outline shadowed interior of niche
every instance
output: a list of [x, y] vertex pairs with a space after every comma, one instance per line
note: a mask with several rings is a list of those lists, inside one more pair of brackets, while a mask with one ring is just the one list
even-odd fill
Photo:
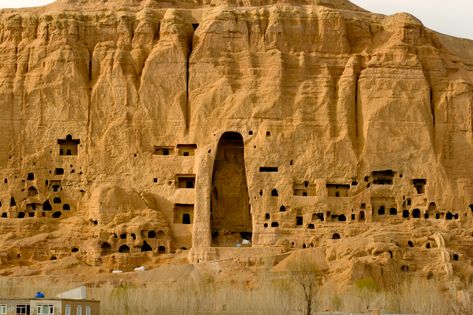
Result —
[[252, 222], [250, 210], [248, 191], [244, 160], [244, 144], [241, 134], [234, 132], [226, 132], [221, 137], [218, 144], [216, 158], [214, 164], [212, 183], [211, 212], [211, 226], [213, 239], [212, 240], [213, 246], [234, 246], [244, 240], [251, 241], [252, 231]]

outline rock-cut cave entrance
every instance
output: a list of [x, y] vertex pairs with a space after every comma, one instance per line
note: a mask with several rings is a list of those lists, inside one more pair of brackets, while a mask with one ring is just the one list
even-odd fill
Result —
[[252, 220], [250, 210], [248, 191], [244, 160], [244, 145], [242, 135], [236, 132], [226, 132], [221, 137], [218, 144], [216, 156], [214, 164], [212, 180], [211, 215], [212, 246], [237, 246], [246, 245], [251, 241], [252, 231]]

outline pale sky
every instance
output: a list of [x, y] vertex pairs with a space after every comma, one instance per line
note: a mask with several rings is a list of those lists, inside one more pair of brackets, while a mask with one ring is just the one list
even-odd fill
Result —
[[421, 20], [425, 26], [436, 31], [450, 35], [473, 39], [473, 1], [471, 0], [378, 0], [352, 0], [350, 1], [367, 10], [388, 15], [398, 12], [407, 12], [412, 14]]
[[54, 0], [0, 0], [0, 8], [11, 8], [28, 7], [39, 6], [48, 4], [54, 2]]
[[[428, 27], [439, 32], [455, 36], [473, 39], [473, 0], [372, 0], [350, 0], [354, 3], [370, 11], [389, 15], [398, 12], [408, 12], [414, 15], [418, 18]], [[0, 8], [13, 7], [20, 7], [44, 5], [53, 2], [52, 0], [0, 0]]]

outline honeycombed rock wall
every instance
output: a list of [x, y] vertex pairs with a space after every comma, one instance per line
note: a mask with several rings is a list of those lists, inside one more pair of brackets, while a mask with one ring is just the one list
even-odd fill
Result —
[[126, 269], [140, 263], [159, 264], [163, 258], [184, 253], [191, 262], [242, 255], [234, 245], [259, 247], [258, 255], [317, 246], [324, 250], [330, 273], [352, 280], [366, 271], [380, 275], [384, 269], [450, 278], [456, 273], [470, 278], [473, 210], [473, 41], [446, 36], [425, 28], [419, 20], [406, 13], [385, 16], [368, 12], [342, 0], [334, 1], [161, 2], [157, 1], [60, 1], [42, 8], [0, 11], [0, 178], [2, 267], [11, 269], [26, 261], [30, 263], [73, 256], [89, 265]]

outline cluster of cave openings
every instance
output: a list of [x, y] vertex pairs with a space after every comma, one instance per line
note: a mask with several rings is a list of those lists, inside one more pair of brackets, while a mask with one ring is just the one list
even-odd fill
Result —
[[392, 207], [388, 209], [383, 205], [382, 205], [378, 207], [377, 214], [380, 215], [384, 215], [388, 214], [393, 216], [397, 216], [397, 209], [393, 207]]
[[[143, 243], [140, 248], [140, 251], [143, 252], [149, 252], [153, 250], [151, 246], [145, 241], [143, 241]], [[118, 251], [121, 253], [128, 253], [130, 252], [130, 248], [128, 245], [124, 244], [120, 246]], [[166, 247], [164, 246], [158, 246], [157, 252], [159, 253], [157, 254], [162, 254], [166, 253]]]
[[[180, 156], [194, 156], [195, 154], [195, 150], [197, 149], [197, 145], [195, 144], [178, 144], [176, 145], [177, 153]], [[174, 155], [175, 149], [173, 146], [154, 146], [154, 149], [153, 154], [155, 155], [170, 156]]]
[[428, 211], [423, 213], [423, 216], [421, 210], [417, 208], [413, 209], [412, 213], [407, 210], [403, 210], [403, 218], [407, 219], [411, 217], [415, 219], [422, 219], [420, 218], [429, 219], [434, 218], [438, 220], [440, 219], [451, 220], [456, 220], [460, 219], [458, 213], [446, 212], [447, 213], [434, 212], [430, 206]]
[[193, 222], [194, 205], [192, 204], [175, 204], [174, 207], [174, 223], [177, 224], [192, 224]]
[[417, 209], [413, 209], [412, 213], [409, 212], [409, 210], [403, 210], [402, 215], [403, 218], [410, 218], [408, 217], [412, 216], [412, 218], [419, 219], [421, 218], [421, 212], [420, 210], [416, 208]]
[[234, 235], [240, 235], [241, 238], [250, 240], [252, 233], [252, 220], [250, 210], [248, 191], [244, 159], [244, 145], [242, 135], [236, 132], [226, 132], [221, 137], [218, 143], [212, 178], [211, 215], [210, 217], [213, 240], [213, 246], [234, 246], [234, 243], [228, 244], [221, 238], [220, 232], [225, 231]]
[[58, 139], [58, 143], [60, 147], [59, 155], [63, 156], [67, 156], [76, 155], [78, 154], [78, 145], [80, 144], [80, 140], [78, 139], [73, 139], [71, 134], [67, 135], [65, 139]]
[[[113, 252], [112, 247], [109, 242], [104, 242], [101, 244], [102, 254], [109, 254]], [[139, 248], [141, 252], [149, 252], [153, 251], [153, 250], [152, 246], [148, 244], [148, 243], [145, 239], [142, 244]], [[121, 253], [130, 253], [131, 249], [130, 248], [127, 244], [123, 244], [118, 247], [118, 252]], [[158, 254], [162, 254], [166, 253], [166, 247], [161, 245], [162, 246], [158, 246], [157, 250]]]
[[[43, 203], [27, 203], [24, 210], [21, 210], [17, 212], [10, 214], [10, 218], [22, 218], [31, 217], [29, 218], [38, 217], [46, 217], [59, 218], [63, 215], [63, 211], [67, 211], [71, 210], [71, 206], [66, 203], [62, 204], [62, 212], [60, 208], [61, 199], [58, 197], [53, 198], [53, 204], [60, 204], [53, 207], [53, 206], [49, 200], [47, 200]], [[9, 216], [8, 212], [4, 212], [1, 214], [1, 218], [8, 218]]]

